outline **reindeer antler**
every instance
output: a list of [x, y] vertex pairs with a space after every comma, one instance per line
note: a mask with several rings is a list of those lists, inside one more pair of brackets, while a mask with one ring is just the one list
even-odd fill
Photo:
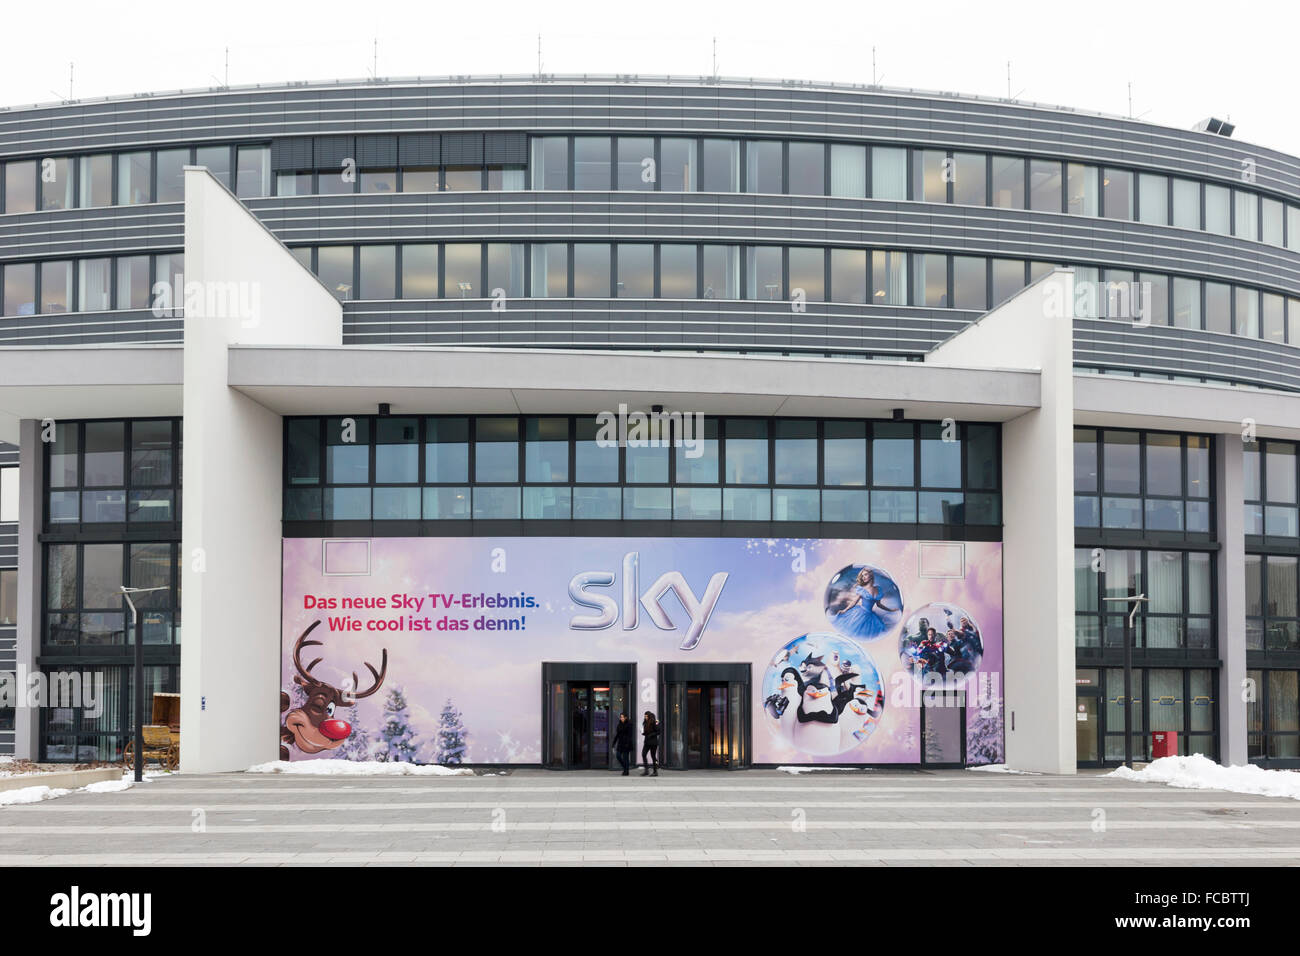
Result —
[[295, 642], [293, 653], [293, 660], [298, 673], [305, 679], [309, 681], [316, 681], [310, 672], [323, 658], [318, 657], [305, 667], [302, 664], [300, 655], [303, 648], [310, 646], [323, 646], [323, 642], [316, 640], [307, 640], [308, 635], [322, 622], [318, 620], [311, 624]]
[[[382, 659], [381, 670], [377, 671], [370, 662], [363, 662], [375, 679], [372, 687], [365, 691], [351, 694], [352, 700], [359, 700], [372, 695], [379, 690], [386, 674], [387, 664], [387, 652], [385, 648], [382, 652]], [[352, 672], [353, 688], [358, 687], [358, 680], [356, 672]]]

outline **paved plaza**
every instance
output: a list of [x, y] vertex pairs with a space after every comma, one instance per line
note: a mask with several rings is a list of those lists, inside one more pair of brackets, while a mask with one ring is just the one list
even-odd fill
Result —
[[777, 771], [663, 773], [656, 779], [603, 773], [522, 770], [460, 777], [370, 777], [231, 774], [166, 776], [117, 793], [78, 793], [41, 803], [0, 808], [0, 866], [202, 864], [279, 865], [498, 864], [729, 865], [1291, 865], [1300, 860], [1300, 801], [1123, 782], [1096, 774], [1065, 776], [992, 774], [963, 771], [916, 772], [874, 771], [791, 775]]

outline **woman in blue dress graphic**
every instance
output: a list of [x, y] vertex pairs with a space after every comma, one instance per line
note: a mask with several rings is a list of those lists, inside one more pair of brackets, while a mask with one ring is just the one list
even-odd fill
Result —
[[827, 609], [828, 617], [837, 629], [848, 635], [865, 639], [875, 638], [890, 630], [897, 621], [902, 609], [900, 604], [892, 607], [888, 602], [883, 584], [877, 582], [875, 571], [869, 567], [862, 567], [859, 571], [851, 587], [841, 592], [836, 603], [832, 603]]

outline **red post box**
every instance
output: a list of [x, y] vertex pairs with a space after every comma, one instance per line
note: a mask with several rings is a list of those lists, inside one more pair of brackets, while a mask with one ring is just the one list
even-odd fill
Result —
[[1152, 758], [1156, 759], [1178, 755], [1178, 735], [1176, 731], [1163, 731], [1161, 732], [1152, 732]]

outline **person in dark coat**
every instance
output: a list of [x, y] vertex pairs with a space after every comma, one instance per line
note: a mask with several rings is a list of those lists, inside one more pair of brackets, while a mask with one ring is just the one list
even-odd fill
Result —
[[643, 737], [643, 746], [641, 756], [643, 767], [642, 776], [652, 775], [657, 776], [658, 766], [657, 755], [659, 743], [660, 727], [654, 714], [649, 711], [645, 711], [643, 719], [642, 731]]
[[622, 768], [622, 776], [628, 776], [635, 744], [635, 730], [626, 713], [621, 713], [615, 729], [613, 742], [617, 758]]

